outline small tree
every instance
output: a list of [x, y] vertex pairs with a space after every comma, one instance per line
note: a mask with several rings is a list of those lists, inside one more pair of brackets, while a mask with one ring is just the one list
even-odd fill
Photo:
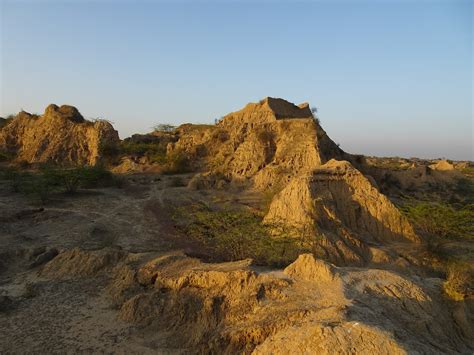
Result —
[[177, 127], [170, 124], [162, 123], [161, 123], [154, 126], [153, 127], [154, 130], [156, 131], [167, 132], [171, 132], [175, 130], [176, 128]]
[[318, 110], [318, 108], [314, 106], [315, 107], [311, 107], [311, 111], [313, 115], [313, 117], [316, 122], [316, 123], [320, 125], [320, 120], [318, 114], [317, 116]]

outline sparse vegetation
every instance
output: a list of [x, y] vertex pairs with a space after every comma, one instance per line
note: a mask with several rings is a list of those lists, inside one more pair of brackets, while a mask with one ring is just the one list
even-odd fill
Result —
[[50, 164], [44, 164], [36, 171], [25, 171], [14, 168], [8, 168], [3, 170], [2, 179], [10, 181], [13, 192], [18, 192], [33, 198], [38, 198], [44, 205], [50, 198], [51, 194], [55, 193], [64, 192], [71, 194], [75, 193], [80, 188], [87, 188], [108, 187], [112, 186], [121, 187], [122, 183], [121, 179], [113, 175], [112, 173], [101, 166], [84, 166], [69, 168], [56, 167]]
[[430, 238], [465, 238], [470, 239], [474, 238], [474, 205], [467, 205], [457, 209], [451, 205], [440, 203], [419, 202], [406, 205], [403, 210], [408, 217], [418, 230], [424, 235]]
[[293, 261], [301, 253], [306, 252], [310, 249], [303, 245], [302, 241], [284, 234], [273, 235], [271, 226], [263, 225], [260, 217], [247, 210], [214, 210], [202, 204], [190, 207], [178, 209], [175, 215], [176, 223], [182, 223], [184, 214], [188, 222], [179, 226], [186, 235], [201, 243], [206, 248], [212, 252], [216, 259], [223, 261], [233, 261], [248, 258], [252, 258], [256, 264], [261, 265], [284, 266]]
[[[431, 260], [431, 266], [436, 270], [443, 272], [446, 276], [446, 280], [443, 285], [444, 293], [451, 299], [457, 301], [461, 301], [468, 295], [472, 293], [473, 285], [472, 271], [468, 261], [464, 261], [460, 255], [453, 255], [447, 247], [450, 243], [467, 241], [470, 242], [474, 239], [474, 205], [470, 204], [455, 206], [443, 203], [418, 202], [410, 204], [404, 207], [403, 210], [409, 219], [425, 239], [427, 250]], [[471, 257], [467, 255], [468, 260]]]

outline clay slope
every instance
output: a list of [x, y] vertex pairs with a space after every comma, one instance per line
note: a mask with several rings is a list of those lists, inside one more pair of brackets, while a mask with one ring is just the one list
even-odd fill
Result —
[[[146, 329], [151, 329], [149, 343], [153, 344], [153, 333], [167, 334], [165, 345], [167, 349], [180, 348], [189, 353], [300, 354], [304, 353], [333, 354], [349, 353], [372, 354], [441, 353], [468, 352], [472, 347], [472, 335], [468, 321], [469, 311], [461, 305], [452, 308], [446, 306], [441, 295], [439, 279], [416, 280], [390, 271], [335, 267], [308, 254], [302, 255], [283, 271], [259, 273], [251, 269], [249, 260], [218, 264], [207, 264], [180, 254], [167, 254], [156, 257], [133, 254], [125, 255], [114, 250], [88, 252], [73, 250], [64, 252], [47, 264], [42, 273], [44, 277], [54, 278], [89, 277], [100, 274], [111, 276], [107, 291], [120, 312], [120, 318]], [[117, 259], [122, 261], [115, 267]]]
[[309, 175], [293, 178], [289, 184], [272, 200], [269, 211], [265, 217], [265, 223], [285, 223], [296, 227], [313, 226], [322, 256], [337, 263], [371, 261], [372, 257], [369, 247], [399, 241], [419, 241], [412, 227], [388, 198], [381, 194], [368, 178], [361, 173], [348, 162], [332, 160], [327, 163], [315, 169]]
[[349, 155], [345, 153], [332, 141], [314, 118], [307, 103], [296, 106], [282, 99], [266, 98], [257, 103], [250, 103], [241, 110], [224, 116], [216, 126], [199, 131], [195, 130], [189, 133], [183, 132], [177, 142], [169, 147], [169, 151], [178, 150], [186, 152], [202, 162], [203, 170], [209, 170], [210, 174], [222, 176], [234, 182], [249, 182], [255, 187], [261, 189], [287, 182], [291, 177], [306, 173], [333, 158], [344, 158], [348, 159]]
[[96, 164], [100, 156], [101, 147], [113, 145], [119, 142], [118, 134], [109, 122], [101, 120], [93, 122], [85, 120], [75, 107], [64, 105], [60, 107], [53, 104], [47, 107], [43, 115], [38, 116], [22, 111], [10, 122], [0, 130], [0, 148], [15, 154], [18, 161], [26, 161], [32, 163], [52, 161], [64, 164], [70, 163], [75, 164], [87, 164], [92, 165]]

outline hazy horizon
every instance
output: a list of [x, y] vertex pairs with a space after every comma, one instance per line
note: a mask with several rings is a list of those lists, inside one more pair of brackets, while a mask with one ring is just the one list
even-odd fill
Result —
[[111, 120], [123, 139], [134, 133], [147, 133], [156, 123], [213, 123], [214, 119], [268, 96], [283, 98], [296, 104], [306, 101], [318, 108], [323, 128], [345, 151], [369, 155], [474, 160], [472, 110], [472, 3], [468, 1], [425, 1], [285, 2], [262, 1], [257, 3], [208, 1], [174, 3], [162, 1], [117, 2], [101, 1], [1, 1], [1, 28], [0, 117], [23, 110], [41, 114], [49, 103], [75, 105], [86, 118], [100, 117]]

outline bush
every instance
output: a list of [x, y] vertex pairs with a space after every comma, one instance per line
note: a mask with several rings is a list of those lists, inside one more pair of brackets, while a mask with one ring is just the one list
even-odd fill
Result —
[[164, 124], [158, 124], [153, 127], [154, 131], [165, 132], [167, 133], [172, 132], [176, 129], [176, 126], [170, 124], [166, 124], [166, 123]]
[[186, 173], [191, 171], [191, 163], [188, 157], [182, 152], [176, 151], [177, 152], [172, 152], [166, 155], [163, 172], [165, 174], [175, 174]]
[[12, 169], [9, 170], [4, 177], [11, 182], [11, 185], [14, 192], [18, 192], [30, 197], [37, 198], [44, 204], [49, 200], [51, 194], [59, 189], [59, 187], [50, 176], [43, 173], [37, 173], [23, 172]]
[[246, 210], [224, 210], [214, 211], [203, 204], [179, 209], [175, 215], [176, 222], [181, 223], [186, 220], [186, 224], [179, 226], [186, 235], [201, 243], [220, 261], [235, 261], [251, 257], [257, 265], [285, 266], [294, 261], [299, 254], [308, 251], [299, 240], [280, 233], [278, 236], [273, 235], [270, 227], [263, 225], [260, 217]]
[[447, 296], [452, 299], [456, 301], [462, 301], [467, 296], [472, 293], [473, 286], [473, 282], [472, 273], [468, 264], [460, 262], [453, 262], [447, 265], [446, 281], [443, 284], [443, 288]]

